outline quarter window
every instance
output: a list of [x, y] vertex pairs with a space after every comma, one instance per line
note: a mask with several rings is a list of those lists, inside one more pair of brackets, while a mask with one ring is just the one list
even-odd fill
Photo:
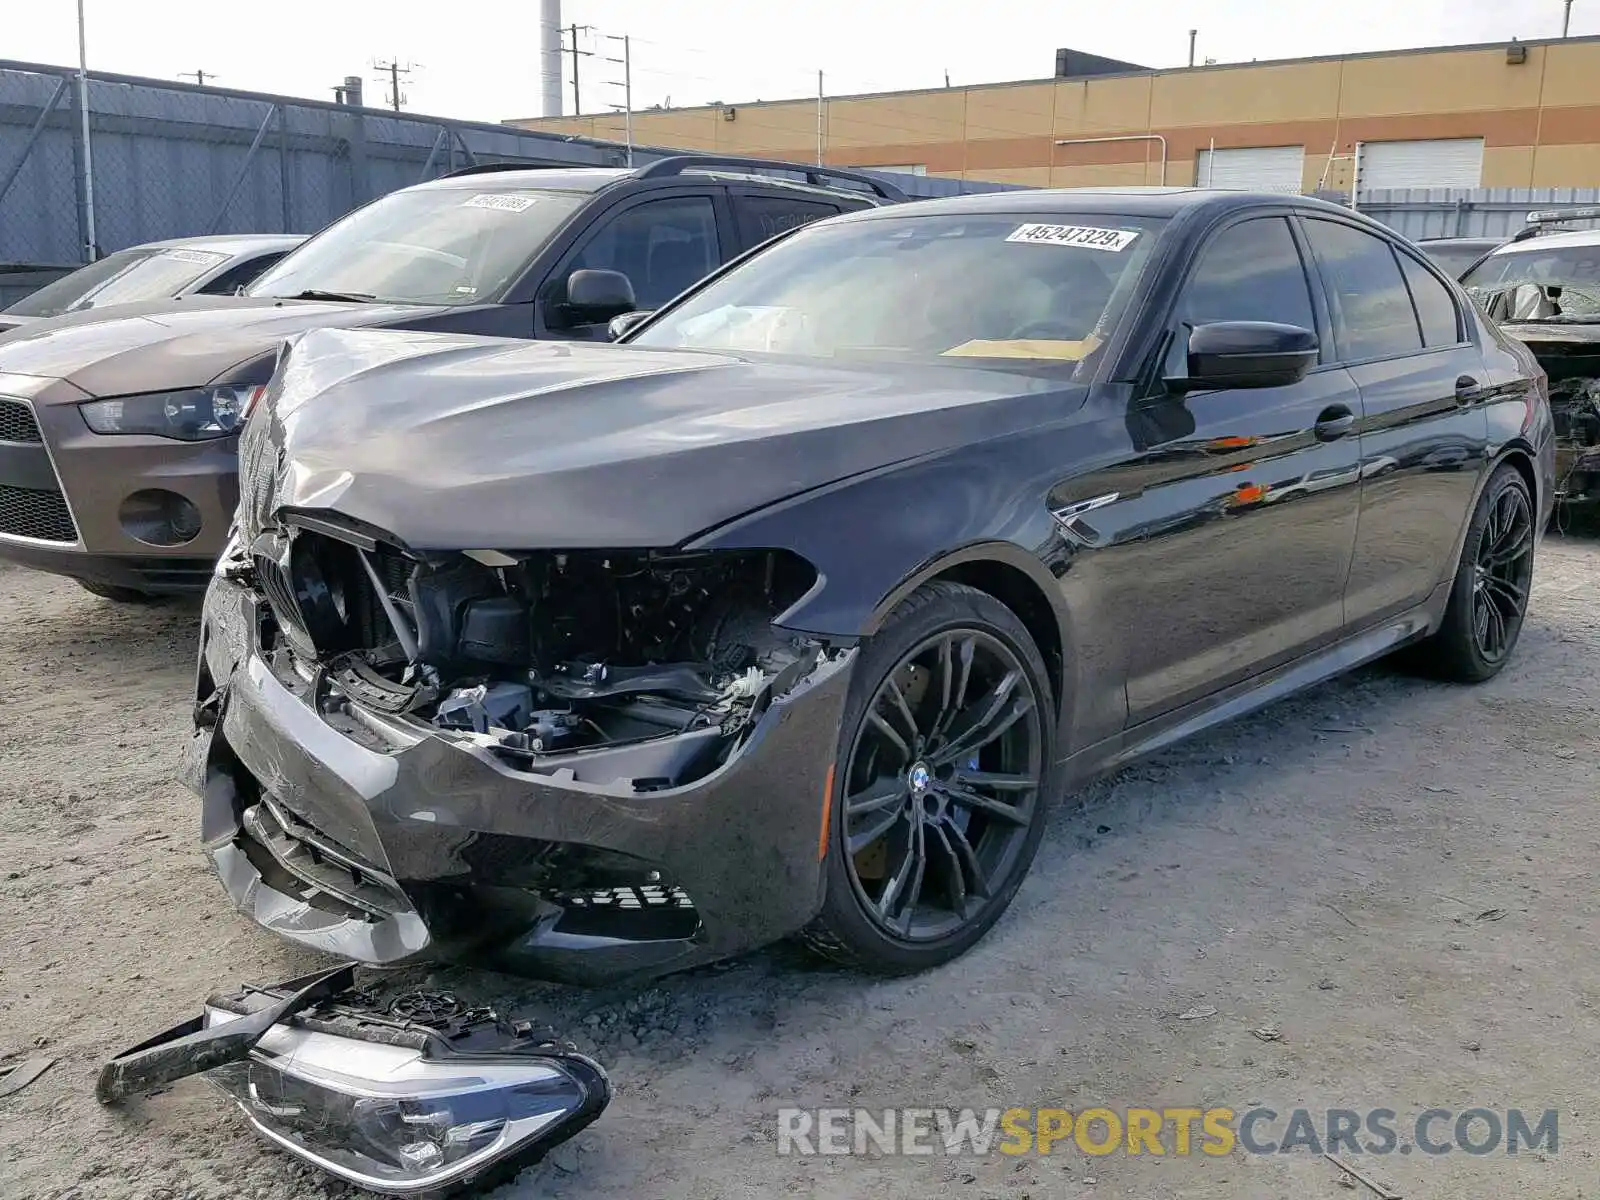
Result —
[[631, 280], [640, 309], [656, 309], [716, 268], [721, 260], [714, 209], [709, 197], [673, 197], [650, 201], [626, 209], [595, 232], [567, 267], [567, 274], [579, 269], [607, 269], [622, 272]]
[[1421, 326], [1425, 345], [1430, 348], [1457, 345], [1461, 340], [1458, 310], [1449, 290], [1430, 271], [1409, 255], [1401, 253], [1399, 259]]
[[1344, 223], [1311, 218], [1304, 223], [1312, 249], [1328, 283], [1336, 346], [1342, 361], [1356, 361], [1416, 352], [1424, 346], [1415, 309], [1393, 249], [1386, 240]]
[[1315, 331], [1316, 325], [1305, 268], [1288, 223], [1281, 217], [1247, 219], [1222, 231], [1207, 244], [1190, 277], [1179, 307], [1179, 319], [1191, 326], [1222, 321], [1266, 321], [1291, 324]]

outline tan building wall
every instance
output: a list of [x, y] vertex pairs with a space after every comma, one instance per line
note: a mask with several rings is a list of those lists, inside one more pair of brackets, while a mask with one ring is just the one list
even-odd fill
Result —
[[[1484, 138], [1483, 187], [1600, 187], [1600, 38], [1525, 43], [1526, 61], [1512, 64], [1504, 45], [1414, 51], [827, 99], [822, 112], [823, 160], [838, 166], [922, 166], [932, 175], [1054, 186], [1157, 183], [1162, 175], [1161, 146], [1156, 140], [1062, 146], [1058, 139], [1159, 134], [1166, 139], [1165, 178], [1170, 185], [1194, 182], [1199, 154], [1209, 148], [1305, 146], [1304, 188], [1349, 189], [1356, 143], [1441, 138]], [[818, 141], [817, 102], [804, 100], [634, 113], [633, 134], [636, 144], [815, 161]], [[516, 126], [622, 141], [623, 119], [615, 115], [511, 121]]]

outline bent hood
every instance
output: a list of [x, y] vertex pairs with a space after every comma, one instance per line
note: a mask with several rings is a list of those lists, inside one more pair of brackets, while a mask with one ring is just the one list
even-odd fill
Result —
[[[1038, 426], [1081, 404], [1085, 390], [1013, 371], [967, 366], [843, 366], [581, 343], [525, 342], [454, 335], [328, 330], [309, 333], [293, 343], [240, 451], [250, 461], [257, 436], [276, 442], [281, 453], [275, 506], [342, 513], [420, 550], [668, 547], [752, 510], [850, 476]], [[246, 511], [263, 510], [244, 481]]]
[[286, 300], [235, 296], [196, 296], [93, 309], [34, 321], [0, 336], [0, 373], [68, 380], [90, 396], [112, 396], [201, 386], [254, 359], [272, 354], [283, 340], [313, 328], [397, 323], [431, 316], [442, 309], [418, 306]]

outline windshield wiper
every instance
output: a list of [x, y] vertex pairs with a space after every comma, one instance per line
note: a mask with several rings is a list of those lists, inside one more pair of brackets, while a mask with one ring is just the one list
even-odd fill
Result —
[[279, 298], [294, 300], [313, 300], [343, 302], [370, 302], [378, 299], [374, 294], [354, 292], [343, 292], [313, 289], [309, 289], [286, 297]]

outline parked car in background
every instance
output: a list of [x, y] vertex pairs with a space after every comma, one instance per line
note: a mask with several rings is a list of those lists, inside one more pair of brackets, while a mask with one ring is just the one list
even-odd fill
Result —
[[1504, 237], [1442, 237], [1420, 239], [1415, 243], [1432, 261], [1453, 277], [1458, 278], [1487, 254], [1506, 241]]
[[203, 587], [228, 530], [237, 497], [235, 432], [268, 381], [285, 338], [318, 327], [382, 326], [527, 338], [607, 340], [611, 318], [633, 310], [657, 307], [714, 269], [780, 232], [816, 219], [904, 199], [892, 186], [866, 176], [819, 167], [709, 156], [676, 156], [633, 170], [484, 165], [389, 194], [340, 219], [277, 263], [238, 296], [199, 296], [62, 315], [0, 341], [0, 558], [75, 578], [98, 595], [120, 600]]
[[1562, 221], [1600, 219], [1600, 209], [1588, 208], [1533, 213], [1526, 229], [1485, 257], [1461, 278], [1464, 285], [1507, 334], [1528, 345], [1546, 372], [1556, 432], [1557, 498], [1563, 505], [1591, 505], [1600, 500], [1600, 229], [1559, 230]]
[[232, 234], [174, 239], [148, 243], [116, 251], [37, 290], [0, 312], [0, 333], [64, 314], [135, 302], [166, 299], [188, 295], [230, 295], [251, 282], [305, 239], [300, 235], [236, 235]]
[[1552, 491], [1551, 421], [1538, 365], [1405, 240], [1349, 210], [1306, 198], [1200, 190], [1002, 192], [850, 214], [799, 230], [696, 286], [611, 346], [556, 346], [396, 331], [316, 330], [297, 340], [242, 439], [239, 525], [208, 589], [196, 682], [190, 783], [201, 792], [203, 840], [232, 903], [282, 937], [367, 964], [450, 958], [587, 983], [680, 969], [800, 931], [823, 954], [879, 972], [921, 970], [963, 953], [1000, 917], [1021, 884], [1060, 788], [1388, 652], [1406, 647], [1423, 669], [1464, 683], [1492, 678], [1515, 651]]

